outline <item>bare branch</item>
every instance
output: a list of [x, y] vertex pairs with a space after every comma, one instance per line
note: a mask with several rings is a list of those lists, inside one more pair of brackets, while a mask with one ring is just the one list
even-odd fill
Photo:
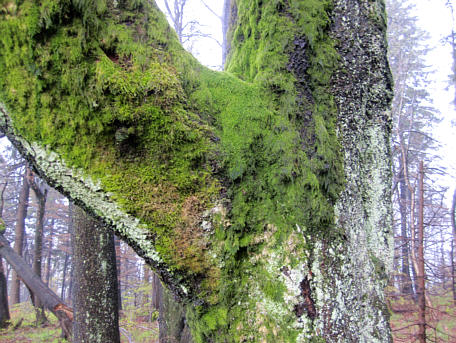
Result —
[[220, 20], [223, 21], [223, 17], [220, 15], [218, 15], [209, 5], [208, 6], [204, 0], [200, 0], [203, 5], [215, 16]]

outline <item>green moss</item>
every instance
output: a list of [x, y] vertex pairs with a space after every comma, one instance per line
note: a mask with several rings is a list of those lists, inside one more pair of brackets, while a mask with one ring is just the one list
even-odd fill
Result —
[[[33, 1], [23, 1], [18, 8], [10, 2], [3, 3], [0, 25], [2, 54], [0, 58], [0, 96], [11, 111], [16, 129], [31, 141], [37, 141], [58, 152], [70, 166], [83, 169], [90, 176], [101, 180], [103, 187], [126, 212], [140, 219], [150, 227], [151, 236], [156, 237], [157, 250], [161, 252], [164, 260], [173, 267], [197, 274], [210, 267], [211, 263], [201, 248], [205, 244], [197, 239], [184, 242], [186, 251], [191, 251], [192, 258], [178, 257], [174, 242], [185, 237], [183, 229], [187, 224], [183, 214], [183, 207], [189, 198], [196, 197], [200, 205], [195, 211], [200, 211], [209, 206], [218, 189], [218, 182], [211, 176], [207, 155], [215, 148], [208, 138], [209, 129], [197, 116], [185, 107], [185, 94], [180, 73], [170, 61], [179, 54], [180, 64], [186, 58], [190, 64], [195, 61], [179, 47], [173, 34], [167, 30], [167, 23], [155, 6], [144, 1], [120, 1], [121, 9], [106, 1], [48, 1], [39, 4]], [[168, 42], [169, 50], [160, 45], [162, 41]], [[158, 31], [156, 25], [162, 25]]]

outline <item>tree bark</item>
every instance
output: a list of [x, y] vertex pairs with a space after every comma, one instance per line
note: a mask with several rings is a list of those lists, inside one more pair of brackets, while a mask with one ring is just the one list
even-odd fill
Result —
[[152, 307], [157, 310], [161, 309], [160, 308], [161, 299], [162, 291], [162, 286], [159, 278], [154, 272], [152, 275]]
[[159, 306], [159, 343], [191, 343], [193, 342], [190, 330], [186, 321], [186, 310], [184, 306], [175, 299], [174, 295], [165, 288], [161, 286], [158, 288]]
[[[23, 176], [21, 191], [20, 189], [19, 199], [16, 217], [15, 236], [14, 251], [20, 256], [22, 256], [23, 252], [24, 237], [25, 229], [25, 221], [27, 214], [30, 187], [29, 180], [31, 176], [31, 171], [27, 166]], [[15, 304], [20, 302], [20, 281], [15, 270], [14, 270], [12, 274], [11, 299], [11, 304]]]
[[405, 174], [403, 170], [406, 166], [402, 163], [401, 159], [399, 167], [400, 168], [399, 179], [400, 192], [399, 194], [400, 198], [399, 203], [401, 219], [401, 254], [401, 293], [407, 295], [413, 295], [412, 279], [410, 273], [410, 267], [409, 260], [410, 256], [409, 249], [409, 242], [410, 238], [408, 234], [407, 226], [407, 213], [408, 195], [409, 191], [406, 184], [405, 178]]
[[452, 250], [452, 256], [451, 254], [452, 259], [451, 264], [452, 268], [451, 272], [452, 278], [452, 283], [453, 299], [455, 306], [456, 304], [456, 281], [455, 272], [456, 274], [455, 265], [455, 255], [454, 251], [456, 248], [456, 188], [453, 195], [453, 197], [451, 211], [451, 222], [453, 235]]
[[7, 284], [7, 279], [6, 281], [4, 270], [2, 258], [0, 256], [0, 329], [3, 328], [7, 327], [9, 324], [10, 316], [8, 303]]
[[69, 256], [70, 256], [66, 251], [65, 253], [64, 263], [63, 267], [62, 276], [61, 295], [62, 300], [64, 301], [66, 295], [65, 290], [67, 286], [66, 284], [67, 272], [69, 264]]
[[72, 241], [73, 247], [74, 283], [73, 302], [74, 312], [73, 343], [120, 343], [118, 318], [117, 279], [114, 246], [114, 235], [98, 222], [89, 217], [82, 209], [74, 207], [74, 235]]
[[426, 296], [425, 283], [424, 238], [424, 182], [423, 184], [424, 174], [423, 161], [420, 161], [419, 166], [419, 203], [418, 216], [419, 214], [418, 223], [418, 254], [417, 258], [418, 266], [418, 291], [417, 289], [419, 312], [419, 320], [418, 324], [419, 328], [418, 339], [420, 343], [426, 343]]
[[[37, 276], [41, 279], [42, 277], [42, 254], [43, 246], [44, 224], [45, 209], [46, 205], [47, 195], [47, 189], [42, 190], [33, 178], [33, 174], [29, 180], [30, 185], [37, 199], [38, 203], [38, 207], [36, 216], [35, 235], [35, 243], [33, 259], [33, 270]], [[33, 293], [33, 304], [35, 309], [36, 319], [36, 324], [41, 326], [47, 322], [47, 319], [45, 315], [44, 308], [41, 303], [39, 297]]]
[[[10, 315], [9, 311], [8, 300], [7, 279], [5, 275], [5, 271], [3, 265], [3, 260], [0, 254], [0, 328], [4, 328], [9, 325]], [[3, 219], [4, 197], [4, 193], [8, 183], [5, 182], [0, 193], [0, 236], [4, 233], [6, 229], [6, 225]]]
[[43, 306], [55, 315], [59, 320], [60, 325], [66, 337], [71, 337], [73, 314], [72, 310], [62, 302], [60, 298], [50, 289], [42, 281], [33, 271], [28, 265], [9, 245], [7, 240], [0, 234], [0, 253], [7, 261], [17, 273], [17, 274], [32, 292], [38, 296]]
[[122, 271], [121, 250], [121, 243], [119, 238], [115, 236], [114, 235], [115, 247], [116, 261], [117, 279], [118, 287], [117, 285], [118, 295], [118, 305], [119, 311], [122, 310], [122, 286], [121, 279]]
[[54, 224], [54, 218], [52, 218], [51, 221], [49, 235], [49, 240], [47, 252], [46, 261], [46, 263], [45, 283], [49, 286], [49, 284], [51, 273], [52, 252], [53, 248], [53, 244]]

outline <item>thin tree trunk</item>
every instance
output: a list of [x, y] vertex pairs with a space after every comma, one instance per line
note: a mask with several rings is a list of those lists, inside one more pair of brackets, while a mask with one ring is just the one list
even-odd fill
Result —
[[160, 287], [159, 296], [160, 300], [159, 313], [159, 343], [191, 343], [193, 342], [190, 330], [187, 324], [185, 307], [175, 299], [175, 297], [165, 287]]
[[73, 331], [73, 343], [120, 343], [118, 320], [117, 287], [117, 277], [114, 248], [114, 235], [105, 227], [88, 216], [82, 209], [74, 207], [73, 252], [74, 278], [74, 293], [73, 304], [75, 312], [75, 319]]
[[63, 270], [62, 281], [61, 292], [61, 296], [62, 300], [65, 300], [65, 293], [66, 281], [67, 271], [69, 263], [69, 254], [67, 253], [65, 253], [64, 265]]
[[418, 296], [419, 316], [419, 328], [418, 339], [420, 343], [426, 343], [426, 303], [425, 298], [426, 294], [425, 289], [425, 279], [424, 256], [424, 217], [423, 219], [424, 211], [424, 185], [423, 181], [424, 177], [423, 165], [423, 161], [420, 161], [419, 168], [419, 209], [418, 213], [419, 217], [418, 220], [418, 255], [417, 259], [418, 265], [418, 288], [417, 292]]
[[[146, 285], [150, 283], [150, 270], [149, 266], [145, 263], [144, 262], [143, 269], [143, 284]], [[151, 295], [152, 294], [148, 294], [148, 292], [143, 292], [141, 301], [142, 305], [144, 305], [149, 303], [149, 299]]]
[[[404, 177], [406, 181], [407, 186], [409, 190], [410, 198], [410, 224], [411, 240], [410, 255], [412, 263], [412, 271], [414, 276], [414, 280], [416, 285], [416, 291], [419, 287], [418, 281], [419, 277], [419, 266], [417, 254], [418, 252], [416, 245], [417, 237], [416, 239], [415, 218], [415, 210], [416, 206], [415, 197], [415, 187], [411, 185], [406, 167], [404, 170]], [[406, 163], [405, 148], [403, 144], [401, 144], [401, 157], [404, 164]], [[431, 308], [432, 305], [430, 300], [425, 293], [425, 299], [427, 306]]]
[[451, 273], [452, 277], [452, 282], [453, 300], [456, 307], [456, 287], [455, 280], [456, 282], [455, 271], [455, 257], [454, 250], [456, 247], [456, 188], [453, 195], [453, 198], [451, 212], [451, 222], [453, 234], [452, 255], [452, 259], [451, 263], [452, 267]]
[[154, 272], [152, 275], [152, 307], [157, 310], [159, 310], [161, 301], [161, 297], [162, 289], [161, 291], [162, 286], [160, 281], [158, 277]]
[[[41, 190], [36, 182], [32, 179], [29, 179], [30, 185], [38, 201], [38, 206], [36, 222], [35, 237], [35, 244], [33, 260], [33, 270], [37, 276], [41, 279], [42, 275], [42, 253], [43, 245], [44, 223], [45, 210], [47, 197], [47, 189]], [[36, 324], [40, 326], [46, 323], [47, 319], [45, 315], [44, 308], [41, 303], [39, 297], [35, 294], [33, 294], [33, 302], [35, 310], [36, 316]]]
[[[9, 307], [8, 303], [7, 280], [5, 276], [5, 272], [1, 255], [0, 256], [0, 328], [4, 328], [8, 326], [10, 318]], [[8, 183], [5, 183], [2, 188], [0, 195], [0, 235], [6, 230], [6, 226], [3, 220], [4, 197], [4, 193]]]
[[[71, 238], [73, 234], [73, 205], [70, 201], [68, 208], [68, 231], [70, 238], [65, 242], [66, 249], [64, 262], [63, 271], [61, 291], [61, 297], [64, 301], [66, 295], [65, 291], [66, 285], [66, 280], [68, 272], [68, 268], [70, 265], [69, 260], [70, 262], [70, 254], [72, 254], [71, 242]], [[71, 285], [71, 281], [72, 275], [71, 270], [69, 274], [70, 276], [70, 287]], [[71, 299], [71, 290], [69, 287], [68, 291], [68, 295], [69, 293]]]
[[[25, 225], [25, 220], [27, 215], [28, 203], [30, 187], [29, 181], [31, 174], [30, 168], [26, 168], [23, 177], [23, 181], [22, 186], [19, 197], [19, 201], [17, 210], [15, 232], [15, 240], [14, 249], [16, 253], [20, 256], [22, 256], [23, 250], [24, 237]], [[15, 270], [13, 270], [12, 278], [11, 295], [11, 303], [15, 304], [20, 302], [20, 281]]]
[[9, 324], [10, 316], [8, 303], [7, 286], [7, 279], [6, 281], [4, 270], [2, 258], [0, 256], [0, 328], [4, 328], [8, 326]]
[[410, 274], [409, 253], [409, 239], [407, 229], [407, 205], [408, 191], [406, 183], [404, 177], [405, 174], [403, 169], [407, 167], [402, 163], [400, 163], [400, 175], [399, 173], [400, 198], [399, 202], [401, 226], [401, 257], [400, 255], [401, 263], [401, 293], [408, 295], [413, 295], [412, 279]]
[[119, 311], [122, 310], [122, 298], [121, 279], [121, 268], [122, 266], [120, 254], [121, 252], [121, 242], [119, 238], [115, 236], [114, 235], [115, 244], [116, 264], [118, 288], [118, 305]]
[[73, 314], [71, 308], [64, 304], [58, 296], [48, 287], [42, 281], [33, 271], [20, 255], [18, 255], [9, 245], [7, 240], [0, 234], [0, 253], [8, 262], [17, 273], [30, 290], [40, 298], [42, 304], [58, 318], [63, 331], [64, 331], [66, 337], [71, 337]]
[[53, 241], [54, 223], [54, 219], [52, 219], [51, 222], [49, 236], [49, 244], [47, 254], [45, 281], [46, 285], [50, 286], [49, 285], [51, 270], [51, 261], [52, 257]]

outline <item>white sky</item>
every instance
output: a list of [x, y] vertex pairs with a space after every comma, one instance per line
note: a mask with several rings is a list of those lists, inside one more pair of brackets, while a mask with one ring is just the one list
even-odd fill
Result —
[[451, 121], [456, 121], [456, 112], [452, 100], [454, 99], [455, 91], [453, 86], [449, 87], [449, 76], [451, 72], [452, 63], [451, 50], [449, 45], [443, 43], [444, 39], [450, 35], [451, 31], [452, 20], [450, 11], [445, 5], [445, 0], [415, 0], [411, 2], [416, 4], [416, 13], [420, 27], [430, 33], [431, 37], [428, 45], [433, 48], [427, 58], [432, 73], [433, 79], [428, 89], [434, 102], [434, 106], [442, 113], [443, 121], [433, 131], [433, 137], [441, 143], [442, 147], [437, 153], [442, 159], [441, 164], [447, 168], [448, 175], [442, 179], [442, 183], [450, 188], [447, 194], [448, 204], [456, 186], [456, 127], [451, 125]]

